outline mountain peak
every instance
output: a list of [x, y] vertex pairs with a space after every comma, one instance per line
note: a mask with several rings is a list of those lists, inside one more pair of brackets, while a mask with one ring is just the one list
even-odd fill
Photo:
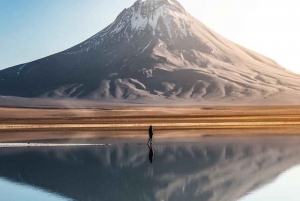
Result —
[[137, 4], [141, 4], [147, 6], [156, 6], [156, 7], [164, 5], [175, 6], [182, 8], [184, 10], [183, 6], [177, 1], [175, 0], [138, 0], [134, 3]]
[[130, 31], [130, 33], [137, 32], [139, 33], [147, 29], [151, 29], [154, 36], [157, 32], [157, 29], [161, 29], [160, 25], [168, 30], [168, 37], [172, 37], [172, 26], [178, 24], [176, 25], [187, 27], [186, 22], [182, 22], [185, 15], [186, 17], [186, 12], [182, 5], [175, 0], [138, 0], [129, 8], [124, 10], [117, 18], [110, 28], [110, 29], [113, 34], [118, 33], [122, 30]]
[[165, 7], [171, 10], [176, 11], [181, 13], [185, 13], [185, 9], [184, 8], [178, 1], [174, 0], [140, 0], [136, 1], [132, 7], [133, 7], [136, 9], [140, 7], [142, 12], [143, 11], [145, 12], [142, 14], [150, 14], [154, 12], [159, 8], [161, 7]]

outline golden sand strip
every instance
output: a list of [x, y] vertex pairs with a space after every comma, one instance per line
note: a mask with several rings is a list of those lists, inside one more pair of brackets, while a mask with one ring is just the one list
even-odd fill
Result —
[[[129, 124], [123, 123], [125, 124], [4, 124], [0, 125], [0, 130], [52, 130], [56, 130], [60, 129], [64, 130], [73, 129], [87, 129], [85, 130], [94, 129], [100, 129], [98, 130], [107, 129], [119, 129], [130, 130], [143, 129], [147, 128], [150, 124], [135, 124], [127, 123]], [[157, 129], [186, 129], [190, 128], [197, 129], [216, 128], [214, 129], [221, 128], [242, 128], [265, 127], [288, 126], [299, 126], [300, 122], [219, 122], [217, 123], [155, 123], [151, 124]]]

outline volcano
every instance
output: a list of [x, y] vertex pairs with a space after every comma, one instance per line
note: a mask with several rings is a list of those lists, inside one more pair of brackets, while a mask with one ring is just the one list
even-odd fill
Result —
[[130, 7], [122, 11], [113, 23], [87, 40], [71, 48], [56, 54], [31, 62], [19, 65], [0, 71], [0, 95], [5, 96], [54, 98], [69, 98], [108, 101], [121, 101], [162, 100], [181, 101], [190, 100], [200, 102], [214, 101], [223, 102], [230, 101], [239, 102], [243, 101], [250, 102], [288, 102], [293, 100], [297, 102], [300, 97], [300, 76], [285, 69], [272, 60], [238, 45], [222, 37], [189, 14], [177, 0], [138, 0]]

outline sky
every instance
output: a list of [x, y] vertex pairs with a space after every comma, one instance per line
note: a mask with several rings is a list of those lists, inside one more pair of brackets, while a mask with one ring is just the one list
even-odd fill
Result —
[[[67, 49], [87, 39], [101, 30], [114, 21], [117, 16], [123, 9], [131, 6], [136, 0], [24, 0], [0, 0], [0, 70], [8, 67], [38, 59]], [[300, 51], [300, 11], [300, 3], [295, 0], [178, 0], [186, 9], [190, 13], [209, 27], [224, 37], [245, 47], [271, 58], [284, 67], [294, 72], [300, 73], [300, 59], [298, 59]]]

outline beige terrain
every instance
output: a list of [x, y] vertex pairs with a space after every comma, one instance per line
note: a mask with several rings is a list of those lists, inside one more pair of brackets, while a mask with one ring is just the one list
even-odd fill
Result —
[[54, 139], [65, 139], [115, 138], [129, 138], [144, 139], [148, 137], [147, 130], [149, 125], [153, 125], [156, 133], [155, 137], [158, 139], [172, 138], [181, 141], [185, 139], [184, 137], [194, 138], [221, 135], [227, 136], [230, 135], [240, 136], [245, 135], [275, 135], [300, 134], [300, 106], [222, 106], [208, 107], [192, 106], [170, 107], [159, 107], [123, 106], [113, 107], [107, 105], [100, 109], [64, 109], [30, 108], [0, 108], [0, 141], [5, 142], [31, 140]]

